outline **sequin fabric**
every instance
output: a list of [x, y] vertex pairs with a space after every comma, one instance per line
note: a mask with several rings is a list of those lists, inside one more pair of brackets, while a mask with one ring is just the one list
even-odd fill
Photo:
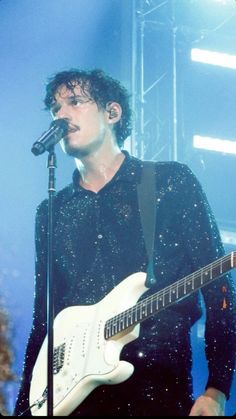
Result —
[[[58, 193], [55, 200], [54, 259], [54, 293], [55, 315], [68, 306], [94, 304], [104, 297], [121, 281], [134, 272], [146, 271], [148, 260], [144, 242], [137, 196], [137, 186], [141, 178], [143, 162], [124, 151], [125, 159], [119, 170], [110, 182], [97, 193], [86, 190], [79, 186], [79, 172], [75, 170], [72, 183]], [[111, 386], [101, 385], [91, 393], [72, 415], [93, 416], [184, 416], [188, 414], [192, 404], [192, 355], [190, 343], [190, 328], [202, 314], [200, 295], [198, 291], [142, 323], [139, 338], [124, 347], [120, 357], [133, 363], [135, 370], [131, 378], [123, 383]], [[214, 217], [202, 188], [195, 176], [186, 165], [175, 162], [156, 163], [156, 222], [154, 264], [156, 283], [144, 296], [161, 289], [224, 255], [224, 251]], [[226, 275], [201, 289], [207, 315], [206, 328], [206, 352], [209, 368], [209, 377], [207, 385], [221, 390], [229, 397], [235, 362], [235, 292], [230, 275]], [[16, 415], [24, 411], [27, 416], [29, 387], [32, 369], [46, 332], [46, 270], [47, 248], [47, 199], [38, 206], [36, 217], [36, 286], [33, 325], [27, 346], [21, 387], [15, 409]], [[222, 306], [224, 297], [227, 301], [227, 309]]]

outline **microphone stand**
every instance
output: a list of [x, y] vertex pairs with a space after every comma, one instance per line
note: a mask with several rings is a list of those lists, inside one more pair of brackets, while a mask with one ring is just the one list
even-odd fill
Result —
[[50, 129], [43, 134], [33, 145], [31, 150], [35, 156], [42, 154], [46, 149], [49, 153], [48, 158], [48, 164], [47, 166], [49, 170], [48, 189], [48, 227], [47, 244], [48, 246], [47, 257], [47, 331], [48, 346], [47, 357], [47, 392], [46, 390], [47, 398], [47, 416], [53, 416], [53, 383], [54, 347], [53, 325], [54, 319], [54, 302], [53, 293], [54, 289], [53, 284], [53, 246], [54, 224], [53, 213], [54, 215], [54, 208], [53, 208], [56, 189], [55, 188], [55, 168], [57, 167], [54, 149], [55, 144], [61, 140], [68, 132], [69, 125], [67, 119], [57, 119], [51, 123]]
[[56, 160], [56, 156], [54, 150], [54, 145], [48, 149], [48, 163], [47, 168], [49, 169], [48, 186], [48, 241], [47, 264], [47, 325], [48, 347], [48, 354], [47, 377], [47, 416], [53, 416], [53, 365], [54, 347], [53, 324], [54, 318], [53, 279], [53, 245], [54, 223], [53, 215], [54, 213], [54, 201], [56, 189], [55, 188], [55, 168], [57, 167]]

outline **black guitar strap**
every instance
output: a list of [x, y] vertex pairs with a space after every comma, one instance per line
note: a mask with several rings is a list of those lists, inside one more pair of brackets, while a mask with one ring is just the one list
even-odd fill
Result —
[[143, 231], [145, 244], [148, 256], [148, 261], [147, 275], [146, 286], [149, 287], [153, 286], [156, 282], [156, 280], [153, 267], [154, 253], [155, 227], [156, 223], [156, 197], [155, 174], [155, 162], [151, 161], [144, 161], [142, 170], [141, 183], [137, 185], [138, 200], [141, 220]]

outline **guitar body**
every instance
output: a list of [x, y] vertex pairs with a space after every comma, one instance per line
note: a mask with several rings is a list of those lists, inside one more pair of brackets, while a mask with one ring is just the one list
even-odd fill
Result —
[[[140, 297], [147, 289], [145, 285], [146, 273], [138, 272], [125, 279], [104, 298], [99, 303], [88, 306], [72, 306], [61, 311], [54, 320], [54, 342], [53, 405], [53, 416], [67, 416], [76, 409], [87, 396], [98, 386], [104, 384], [116, 384], [124, 381], [132, 375], [134, 369], [133, 365], [125, 361], [120, 361], [120, 354], [123, 347], [139, 336], [139, 323], [117, 334], [110, 339], [106, 339], [104, 334], [105, 324], [109, 319], [134, 305]], [[41, 348], [34, 367], [30, 390], [30, 397], [31, 415], [36, 416], [47, 416], [47, 336]]]
[[[134, 274], [125, 279], [97, 304], [86, 306], [72, 306], [61, 311], [56, 317], [54, 321], [53, 382], [53, 416], [66, 416], [73, 412], [90, 393], [93, 389], [103, 384], [116, 384], [127, 380], [132, 374], [134, 369], [133, 365], [125, 361], [120, 361], [120, 353], [124, 346], [138, 337], [141, 322], [180, 300], [225, 274], [236, 267], [236, 252], [232, 252], [217, 260], [151, 295], [138, 301], [147, 288], [145, 284], [146, 280], [146, 273], [140, 272]], [[47, 416], [47, 336], [41, 348], [34, 367], [31, 383], [29, 399], [32, 416]]]

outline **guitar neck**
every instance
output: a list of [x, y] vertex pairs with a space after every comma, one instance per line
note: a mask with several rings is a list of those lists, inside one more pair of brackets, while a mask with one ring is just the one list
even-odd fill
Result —
[[231, 252], [230, 254], [226, 255], [219, 259], [183, 278], [146, 298], [139, 301], [136, 305], [113, 317], [108, 320], [105, 325], [105, 339], [108, 339], [133, 326], [143, 321], [149, 317], [159, 312], [169, 306], [179, 301], [183, 298], [189, 295], [230, 271], [232, 269], [236, 266], [236, 252]]

